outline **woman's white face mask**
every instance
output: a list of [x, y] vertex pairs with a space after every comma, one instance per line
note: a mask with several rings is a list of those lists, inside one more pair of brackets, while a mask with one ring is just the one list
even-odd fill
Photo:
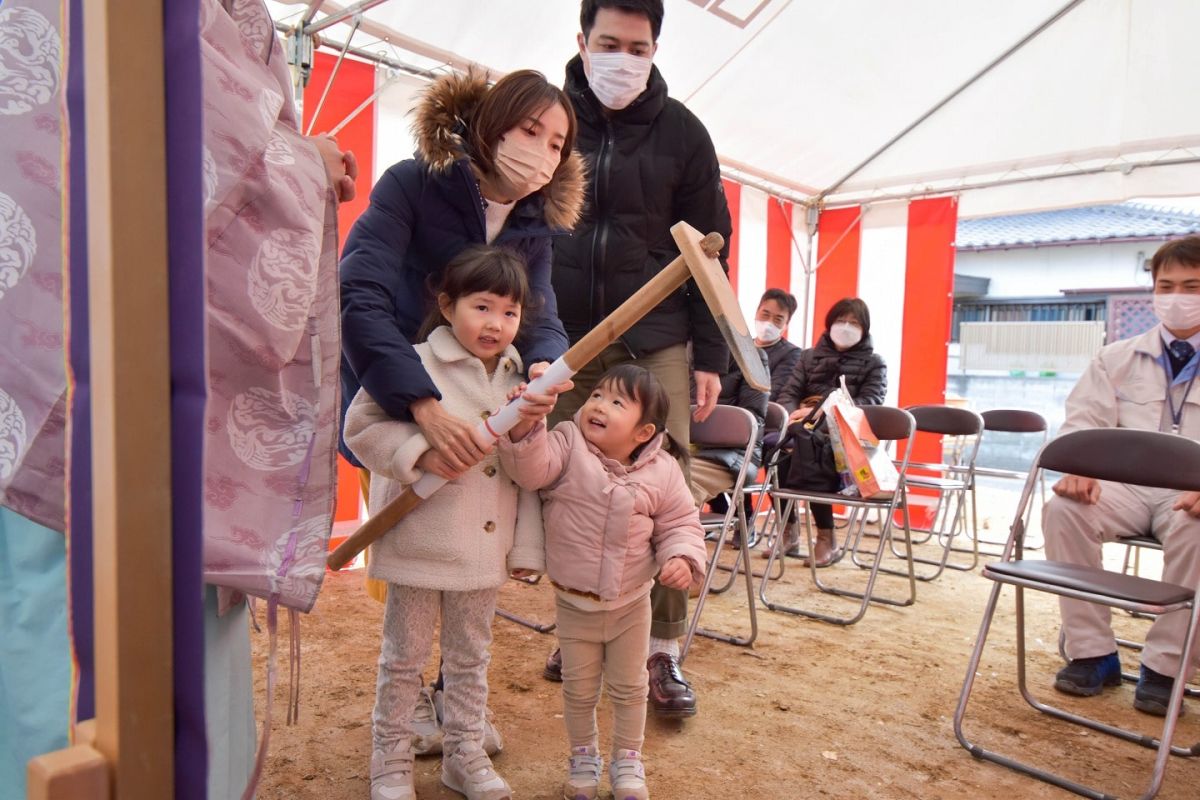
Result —
[[646, 89], [651, 70], [652, 59], [623, 52], [585, 52], [583, 61], [590, 88], [601, 104], [614, 111], [626, 108]]
[[546, 150], [537, 140], [528, 139], [519, 133], [514, 135], [510, 133], [499, 140], [495, 149], [494, 160], [496, 171], [514, 193], [514, 200], [522, 198], [539, 190], [549, 183], [561, 161], [561, 153]]
[[858, 324], [850, 322], [835, 322], [830, 329], [830, 337], [833, 342], [839, 349], [844, 350], [854, 346], [862, 340], [863, 336], [862, 328]]

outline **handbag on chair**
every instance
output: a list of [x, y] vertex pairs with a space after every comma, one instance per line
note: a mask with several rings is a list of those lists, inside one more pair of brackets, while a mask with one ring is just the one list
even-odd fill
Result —
[[836, 492], [843, 487], [835, 464], [833, 450], [828, 432], [825, 427], [826, 418], [822, 411], [823, 403], [816, 405], [804, 419], [789, 425], [780, 441], [767, 459], [768, 463], [778, 463], [781, 486], [786, 489]]

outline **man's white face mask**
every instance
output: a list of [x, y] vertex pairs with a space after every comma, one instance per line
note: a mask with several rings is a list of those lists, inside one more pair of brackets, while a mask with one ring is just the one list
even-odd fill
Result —
[[1178, 330], [1186, 330], [1200, 326], [1200, 294], [1178, 293], [1153, 294], [1153, 306], [1155, 314], [1167, 329]]
[[756, 335], [758, 340], [766, 344], [770, 344], [780, 339], [783, 330], [768, 320], [756, 320], [755, 325]]
[[630, 105], [646, 88], [651, 71], [652, 59], [621, 52], [595, 52], [585, 51], [583, 60], [584, 68], [591, 90], [602, 105], [612, 110], [621, 110]]

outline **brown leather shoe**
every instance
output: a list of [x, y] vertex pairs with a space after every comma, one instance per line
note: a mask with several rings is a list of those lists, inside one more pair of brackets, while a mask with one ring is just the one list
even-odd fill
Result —
[[561, 648], [556, 648], [547, 659], [542, 674], [545, 679], [554, 682], [562, 682], [562, 663]]
[[[844, 554], [844, 548], [837, 547], [833, 529], [818, 529], [814, 550], [817, 568], [824, 568], [839, 562]], [[803, 562], [803, 566], [809, 566], [810, 561], [807, 557]]]
[[656, 653], [651, 655], [647, 663], [649, 674], [649, 702], [656, 716], [673, 718], [694, 716], [697, 712], [696, 696], [690, 685], [683, 676], [677, 660], [667, 653]]

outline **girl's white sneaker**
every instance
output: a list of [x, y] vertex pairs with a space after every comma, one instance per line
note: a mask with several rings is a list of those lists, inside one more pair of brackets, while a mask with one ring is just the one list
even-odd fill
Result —
[[376, 750], [372, 753], [370, 771], [370, 792], [371, 800], [416, 800], [413, 785], [413, 754], [409, 743], [398, 743], [389, 750]]
[[569, 759], [569, 774], [563, 790], [564, 800], [596, 800], [602, 768], [602, 760], [595, 746], [579, 746], [572, 749]]
[[640, 752], [635, 750], [618, 749], [614, 754], [610, 769], [610, 779], [614, 800], [650, 800], [645, 780], [644, 766], [642, 762]]

